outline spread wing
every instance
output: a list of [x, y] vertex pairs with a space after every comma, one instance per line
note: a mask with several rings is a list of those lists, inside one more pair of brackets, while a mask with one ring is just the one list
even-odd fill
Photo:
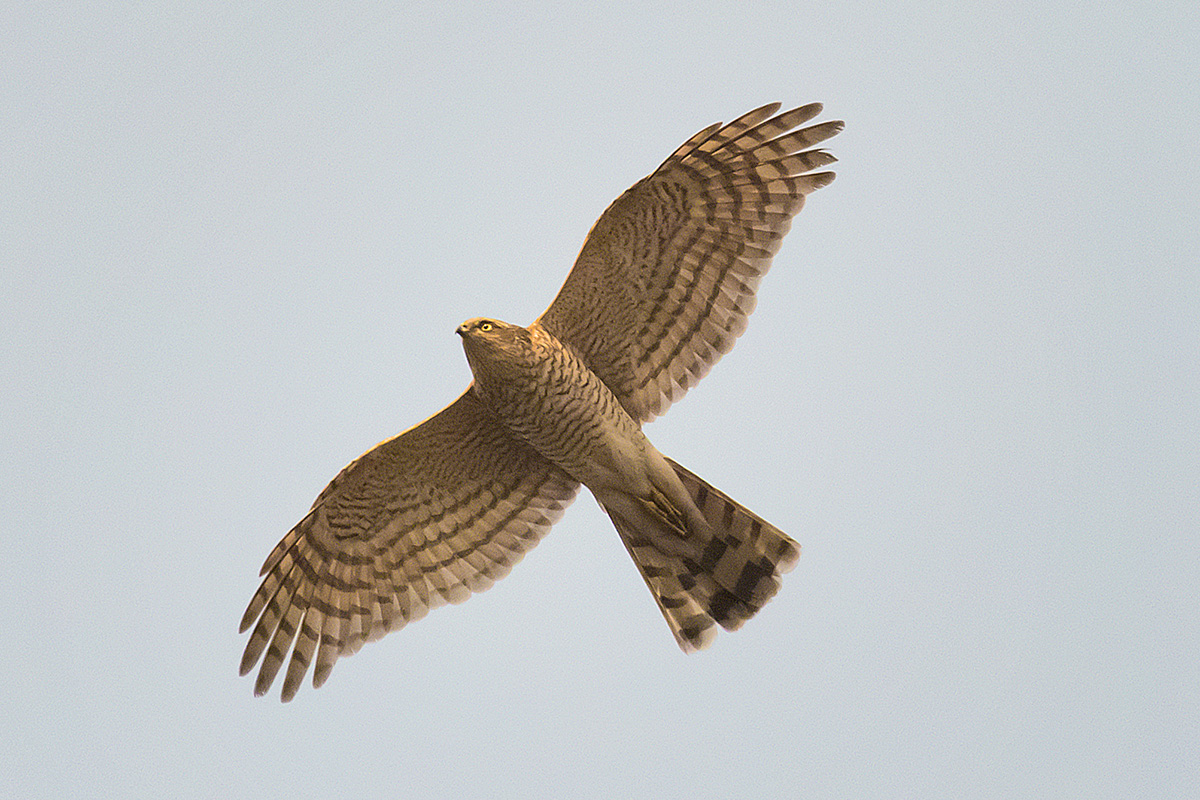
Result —
[[576, 349], [637, 420], [649, 420], [660, 414], [709, 371], [745, 329], [758, 286], [805, 196], [833, 180], [833, 172], [811, 172], [836, 160], [825, 151], [808, 149], [840, 132], [843, 122], [827, 122], [795, 130], [822, 111], [817, 103], [772, 116], [780, 106], [772, 104], [746, 114], [728, 125], [712, 125], [689, 139], [654, 172], [621, 195], [596, 222], [559, 294], [537, 323]]
[[313, 686], [323, 684], [336, 659], [448, 602], [458, 603], [503, 577], [541, 538], [572, 501], [580, 485], [533, 450], [506, 435], [469, 390], [437, 415], [372, 449], [347, 466], [318, 497], [309, 513], [276, 546], [261, 569], [264, 578], [240, 622], [243, 632], [257, 621], [241, 662], [241, 674], [249, 673], [265, 652], [254, 690], [265, 694], [291, 650], [281, 697], [292, 699], [315, 655]]

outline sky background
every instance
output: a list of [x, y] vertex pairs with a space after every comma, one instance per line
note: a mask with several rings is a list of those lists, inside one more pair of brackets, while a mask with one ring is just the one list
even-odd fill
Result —
[[[1200, 12], [1190, 0], [1087, 7], [1076, 3], [471, 3], [6, 3], [0, 11], [0, 490], [8, 516], [0, 599], [11, 612], [0, 693], [0, 795], [11, 797], [749, 797], [1200, 797], [1200, 204]], [[790, 106], [819, 100], [847, 129], [827, 145], [840, 159], [838, 180], [809, 199], [764, 284], [748, 333], [710, 376], [646, 432], [658, 447], [800, 540], [804, 555], [775, 600], [742, 630], [694, 657], [681, 655], [610, 523], [586, 492], [508, 579], [462, 606], [442, 610], [338, 663], [327, 685], [284, 706], [236, 674], [244, 639], [236, 628], [265, 556], [345, 462], [452, 401], [470, 379], [454, 326], [476, 314], [527, 324], [550, 302], [599, 212], [698, 129], [776, 99]]]

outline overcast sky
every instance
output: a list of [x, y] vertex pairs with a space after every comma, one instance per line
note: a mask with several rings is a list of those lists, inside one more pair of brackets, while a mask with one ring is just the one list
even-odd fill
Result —
[[[12, 617], [1, 691], [0, 795], [11, 797], [1123, 798], [1200, 796], [1200, 377], [1200, 68], [1200, 11], [1188, 0], [1066, 11], [1067, 3], [336, 3], [6, 3], [0, 13], [0, 489], [9, 520], [1, 596]], [[747, 334], [708, 378], [646, 432], [658, 447], [802, 542], [803, 556], [776, 599], [743, 629], [696, 656], [681, 655], [610, 523], [587, 492], [506, 581], [341, 660], [325, 686], [284, 705], [238, 676], [239, 620], [266, 555], [346, 461], [453, 400], [470, 379], [454, 326], [479, 314], [527, 324], [552, 300], [591, 224], [608, 203], [698, 129], [776, 99], [790, 106], [819, 100], [847, 129], [827, 145], [839, 157], [838, 180], [809, 199], [766, 280]]]

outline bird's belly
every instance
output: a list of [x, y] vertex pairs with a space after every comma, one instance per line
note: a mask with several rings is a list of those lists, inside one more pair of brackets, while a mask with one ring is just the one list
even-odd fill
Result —
[[595, 491], [610, 486], [628, 486], [644, 483], [647, 442], [637, 422], [630, 417], [606, 385], [585, 366], [576, 362], [571, 370], [549, 369], [535, 381], [518, 381], [501, 391], [493, 408], [508, 429], [574, 478]]

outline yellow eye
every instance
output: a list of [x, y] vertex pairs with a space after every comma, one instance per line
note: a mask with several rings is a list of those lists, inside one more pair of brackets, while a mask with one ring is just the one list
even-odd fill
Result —
[[482, 322], [477, 328], [482, 332], [488, 332], [493, 329], [493, 324], [490, 322]]

